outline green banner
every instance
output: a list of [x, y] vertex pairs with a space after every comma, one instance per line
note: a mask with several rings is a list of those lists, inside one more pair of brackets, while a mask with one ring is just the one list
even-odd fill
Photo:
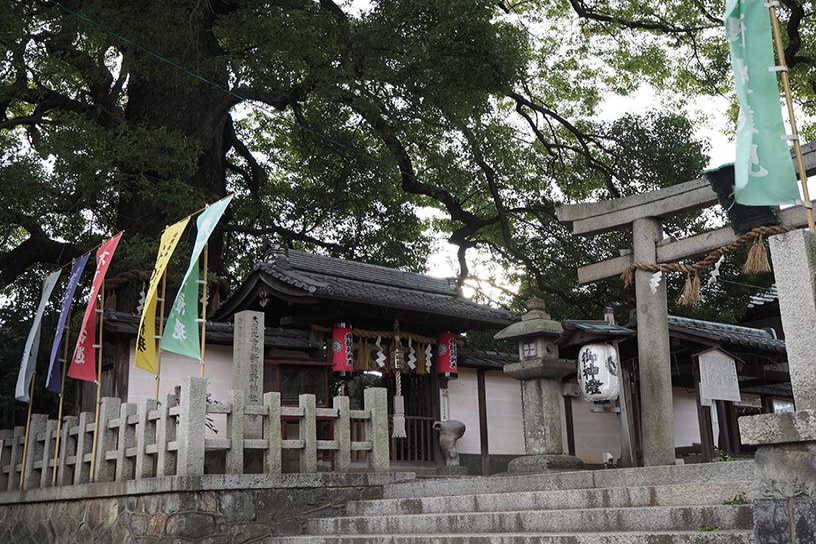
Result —
[[197, 359], [201, 359], [201, 352], [198, 322], [199, 275], [198, 270], [199, 258], [209, 238], [231, 200], [232, 194], [210, 206], [199, 215], [196, 222], [198, 230], [189, 266], [182, 282], [182, 286], [171, 309], [164, 331], [161, 344], [162, 350], [175, 353]]
[[735, 183], [734, 195], [737, 203], [754, 206], [794, 204], [800, 197], [789, 148], [784, 137], [785, 131], [781, 113], [780, 96], [776, 72], [771, 69], [775, 66], [769, 13], [762, 0], [729, 0], [725, 9], [724, 23], [728, 40], [740, 111], [736, 137]]

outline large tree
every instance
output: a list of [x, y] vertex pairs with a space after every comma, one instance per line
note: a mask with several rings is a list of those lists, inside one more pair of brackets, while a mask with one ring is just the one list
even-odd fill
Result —
[[[597, 316], [604, 305], [628, 296], [615, 281], [577, 289], [573, 267], [629, 245], [624, 236], [575, 241], [553, 216], [556, 202], [608, 198], [681, 182], [697, 176], [705, 165], [705, 145], [694, 136], [691, 120], [676, 112], [691, 95], [729, 93], [728, 65], [720, 18], [723, 1], [587, 1], [397, 0], [362, 2], [323, 0], [177, 0], [166, 2], [83, 0], [0, 0], [0, 287], [15, 303], [3, 310], [4, 330], [29, 315], [42, 270], [66, 263], [117, 230], [128, 232], [111, 273], [136, 278], [151, 268], [162, 227], [230, 192], [237, 195], [210, 247], [210, 269], [219, 276], [235, 280], [261, 258], [267, 246], [280, 244], [419, 271], [440, 233], [459, 248], [460, 280], [465, 281], [480, 255], [523, 283], [522, 296], [542, 294], [563, 318]], [[783, 1], [787, 60], [804, 108], [813, 108], [811, 16], [798, 2]], [[666, 111], [642, 111], [610, 123], [596, 117], [606, 95], [630, 93], [645, 81], [664, 96]], [[704, 227], [700, 218], [681, 218], [673, 228], [688, 232]], [[119, 297], [120, 310], [134, 311], [136, 295]]]

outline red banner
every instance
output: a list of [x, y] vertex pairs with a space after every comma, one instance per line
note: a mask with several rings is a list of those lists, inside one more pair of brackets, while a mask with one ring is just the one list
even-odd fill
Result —
[[96, 368], [94, 358], [95, 352], [94, 347], [97, 329], [96, 309], [97, 305], [97, 297], [102, 286], [109, 265], [121, 237], [121, 233], [103, 243], [96, 253], [96, 268], [88, 303], [69, 369], [67, 375], [73, 378], [85, 381], [97, 381]]

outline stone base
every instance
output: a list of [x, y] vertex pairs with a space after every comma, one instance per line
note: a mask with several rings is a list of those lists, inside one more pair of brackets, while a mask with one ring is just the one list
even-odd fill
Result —
[[554, 471], [579, 470], [583, 468], [583, 461], [572, 455], [558, 454], [535, 454], [515, 458], [508, 463], [507, 471], [511, 473], [532, 473]]
[[740, 418], [739, 423], [743, 441], [759, 446], [755, 455], [754, 496], [753, 508], [755, 541], [759, 543], [784, 543], [799, 544], [812, 543], [816, 534], [816, 413], [812, 410], [801, 410], [792, 413], [767, 414]]
[[436, 474], [442, 476], [467, 476], [469, 472], [467, 467], [459, 465], [460, 466], [444, 466], [436, 468]]

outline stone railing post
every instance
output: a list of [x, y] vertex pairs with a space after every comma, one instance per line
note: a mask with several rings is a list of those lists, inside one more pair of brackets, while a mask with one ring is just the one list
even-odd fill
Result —
[[169, 416], [170, 409], [176, 405], [177, 399], [174, 394], [168, 394], [164, 403], [159, 407], [160, 413], [160, 417], [157, 423], [157, 449], [156, 472], [156, 477], [168, 476], [177, 474], [176, 464], [177, 452], [171, 452], [168, 448], [170, 442], [176, 439], [177, 433], [177, 420], [175, 416]]
[[87, 483], [90, 479], [90, 459], [85, 460], [87, 455], [89, 457], [92, 450], [93, 436], [93, 427], [95, 414], [90, 412], [81, 412], [78, 422], [78, 432], [76, 442], [76, 447], [73, 484]]
[[317, 435], [316, 412], [316, 402], [315, 395], [311, 394], [303, 394], [299, 396], [299, 405], [303, 410], [303, 415], [300, 421], [299, 429], [300, 431], [300, 438], [304, 443], [304, 447], [301, 453], [300, 460], [300, 472], [309, 473], [317, 472]]
[[282, 455], [281, 444], [282, 440], [281, 423], [281, 397], [279, 392], [270, 392], [263, 395], [264, 403], [267, 409], [267, 413], [264, 419], [264, 429], [263, 433], [269, 445], [264, 453], [264, 473], [269, 474], [280, 474], [282, 470]]
[[96, 458], [93, 479], [94, 482], [103, 482], [114, 481], [116, 474], [116, 465], [115, 461], [107, 461], [106, 456], [109, 451], [116, 451], [116, 444], [119, 433], [119, 429], [109, 429], [110, 421], [118, 418], [120, 413], [121, 400], [117, 398], [106, 397], [102, 398], [99, 413], [100, 421], [99, 419], [96, 453]]
[[[11, 463], [11, 450], [12, 448], [13, 430], [0, 430], [0, 492], [8, 489], [9, 476], [4, 469]], [[9, 467], [9, 473], [12, 471]]]
[[245, 419], [245, 395], [243, 391], [239, 390], [231, 390], [229, 393], [229, 401], [231, 405], [231, 411], [227, 416], [226, 433], [231, 442], [230, 447], [226, 453], [226, 474], [242, 474], [244, 469], [244, 441]]
[[146, 453], [147, 446], [156, 444], [156, 421], [149, 418], [149, 413], [159, 408], [157, 399], [144, 399], [139, 403], [138, 410], [138, 422], [136, 440], [137, 454], [135, 468], [135, 478], [139, 479], [151, 477], [154, 473], [155, 469], [155, 462], [154, 457]]
[[[127, 456], [127, 449], [132, 448], [137, 445], [136, 436], [136, 424], [129, 424], [128, 420], [130, 416], [136, 415], [137, 411], [137, 405], [130, 403], [121, 404], [120, 411], [121, 422], [118, 432], [116, 465], [115, 472], [115, 477], [116, 481], [123, 481], [135, 478], [135, 458]], [[144, 428], [140, 426], [140, 432], [143, 432]]]
[[19, 474], [17, 467], [21, 460], [23, 448], [23, 443], [25, 435], [25, 426], [16, 426], [13, 430], [13, 435], [11, 439], [11, 446], [8, 466], [9, 468], [7, 484], [6, 489], [10, 491], [19, 488]]
[[207, 382], [206, 378], [186, 377], [182, 382], [180, 400], [180, 414], [176, 440], [178, 444], [177, 457], [177, 476], [200, 476], [204, 474], [205, 447], [207, 391]]
[[24, 489], [31, 489], [39, 487], [40, 481], [40, 469], [36, 468], [36, 462], [42, 459], [43, 444], [39, 439], [39, 435], [45, 433], [48, 417], [44, 414], [33, 414], [30, 421], [28, 437], [28, 441], [29, 445], [26, 457], [26, 464], [24, 468]]
[[56, 445], [56, 437], [57, 421], [49, 419], [46, 424], [45, 436], [42, 453], [40, 459], [41, 463], [40, 475], [39, 473], [40, 480], [39, 487], [43, 488], [51, 486], [52, 478], [52, 473], [51, 464], [53, 460], [54, 449]]
[[774, 274], [777, 286], [791, 385], [796, 411], [789, 413], [776, 413], [742, 417], [739, 421], [741, 442], [758, 446], [754, 457], [755, 463], [753, 513], [754, 525], [754, 540], [759, 543], [782, 542], [793, 544], [811, 544], [816, 534], [816, 412], [816, 374], [813, 370], [813, 333], [816, 326], [816, 233], [805, 230], [795, 230], [769, 238]]
[[75, 464], [69, 465], [67, 461], [69, 456], [73, 456], [76, 460], [76, 452], [77, 440], [71, 433], [72, 429], [76, 429], [78, 424], [78, 418], [75, 416], [66, 416], [63, 420], [63, 424], [61, 432], [60, 442], [56, 486], [69, 485], [74, 481]]
[[333, 398], [333, 406], [338, 412], [338, 416], [334, 421], [334, 438], [338, 444], [335, 457], [335, 471], [342, 473], [350, 472], [351, 464], [351, 435], [350, 418], [349, 397], [345, 396], [338, 396]]
[[368, 470], [374, 472], [389, 472], [389, 441], [387, 394], [385, 388], [369, 388], [364, 391], [364, 408], [371, 413], [365, 424], [366, 432], [366, 440], [371, 442], [371, 449], [368, 453]]

